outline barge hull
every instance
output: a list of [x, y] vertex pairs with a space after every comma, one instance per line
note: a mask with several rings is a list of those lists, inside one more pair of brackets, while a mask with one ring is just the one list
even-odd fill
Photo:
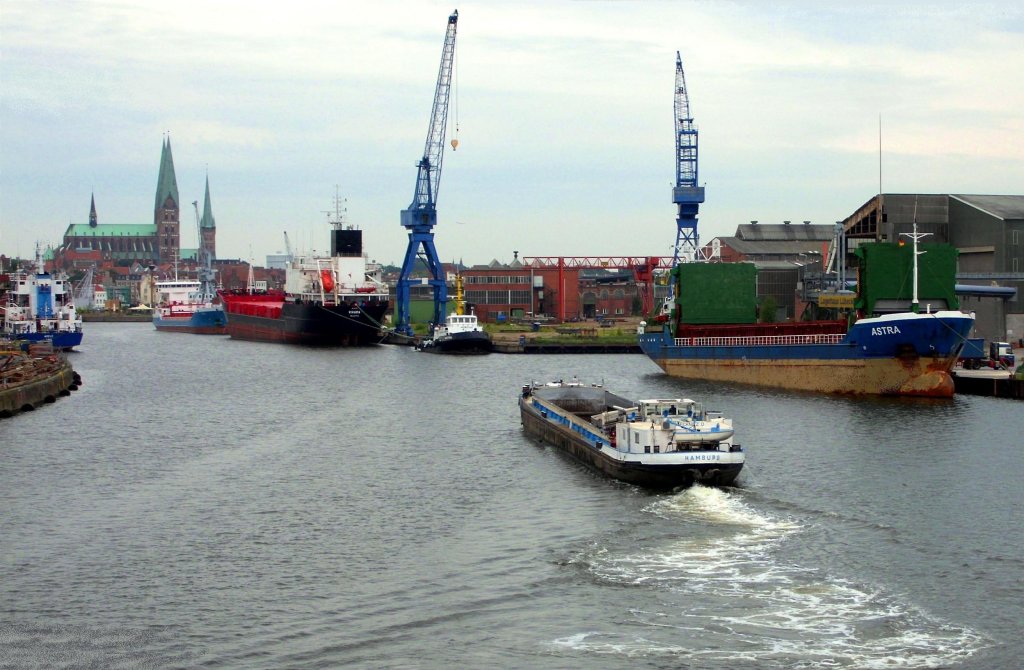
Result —
[[[535, 438], [559, 449], [584, 464], [616, 479], [647, 488], [658, 489], [667, 489], [690, 486], [696, 483], [714, 486], [727, 486], [732, 484], [743, 467], [743, 463], [728, 463], [711, 460], [704, 460], [674, 465], [659, 464], [655, 466], [646, 466], [641, 463], [624, 463], [607, 457], [596, 447], [582, 438], [578, 433], [547, 420], [520, 400], [521, 419], [525, 432]], [[703, 451], [695, 454], [695, 458], [707, 459], [720, 458], [718, 453]]]

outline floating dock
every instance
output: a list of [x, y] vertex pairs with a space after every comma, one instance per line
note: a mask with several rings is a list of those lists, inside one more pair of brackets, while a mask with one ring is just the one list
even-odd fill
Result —
[[975, 395], [1024, 400], [1024, 379], [1015, 378], [1010, 372], [984, 371], [966, 371], [958, 369], [954, 371], [953, 376], [956, 394]]

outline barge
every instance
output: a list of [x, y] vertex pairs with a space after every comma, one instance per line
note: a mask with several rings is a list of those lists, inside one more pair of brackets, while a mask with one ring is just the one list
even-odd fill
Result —
[[651, 489], [670, 489], [698, 484], [725, 486], [732, 485], [745, 463], [745, 450], [734, 441], [733, 422], [718, 411], [705, 409], [701, 403], [685, 398], [640, 400], [635, 402], [607, 391], [601, 385], [588, 385], [575, 381], [524, 385], [519, 402], [522, 426], [528, 435], [556, 447], [584, 464], [620, 481]]

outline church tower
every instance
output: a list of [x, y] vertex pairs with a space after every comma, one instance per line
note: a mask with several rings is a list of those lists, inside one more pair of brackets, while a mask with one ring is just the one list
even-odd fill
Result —
[[154, 221], [159, 248], [159, 261], [170, 262], [180, 258], [180, 203], [169, 138], [165, 138], [162, 149], [155, 203]]
[[203, 248], [209, 252], [210, 258], [212, 260], [216, 259], [216, 232], [215, 221], [213, 216], [210, 196], [209, 179], [207, 174], [204, 202], [204, 205], [202, 217], [199, 223], [200, 239], [200, 243]]
[[95, 205], [95, 200], [93, 193], [91, 197], [91, 202], [89, 218], [89, 228], [96, 228], [98, 224], [98, 219], [96, 210]]

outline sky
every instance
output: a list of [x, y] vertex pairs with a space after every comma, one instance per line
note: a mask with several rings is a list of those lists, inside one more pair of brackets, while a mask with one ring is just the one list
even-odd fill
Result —
[[202, 205], [206, 175], [217, 225], [217, 257], [255, 259], [283, 250], [285, 231], [295, 251], [328, 249], [327, 214], [340, 194], [348, 222], [362, 229], [369, 258], [400, 266], [409, 241], [398, 214], [411, 203], [426, 137], [448, 15], [460, 11], [447, 139], [458, 136], [458, 150], [444, 152], [434, 243], [442, 262], [486, 263], [530, 256], [671, 256], [676, 237], [673, 101], [676, 51], [682, 56], [692, 113], [699, 131], [699, 182], [707, 189], [697, 225], [701, 242], [733, 234], [738, 224], [840, 221], [880, 191], [898, 193], [1024, 194], [1024, 5], [1016, 2], [652, 1], [413, 1], [261, 3], [199, 0], [107, 2], [0, 0], [0, 253], [29, 256], [37, 243], [58, 245], [69, 223], [86, 223], [93, 193], [100, 224], [152, 223], [161, 144], [169, 132], [180, 196], [183, 246], [198, 246], [192, 200]]

